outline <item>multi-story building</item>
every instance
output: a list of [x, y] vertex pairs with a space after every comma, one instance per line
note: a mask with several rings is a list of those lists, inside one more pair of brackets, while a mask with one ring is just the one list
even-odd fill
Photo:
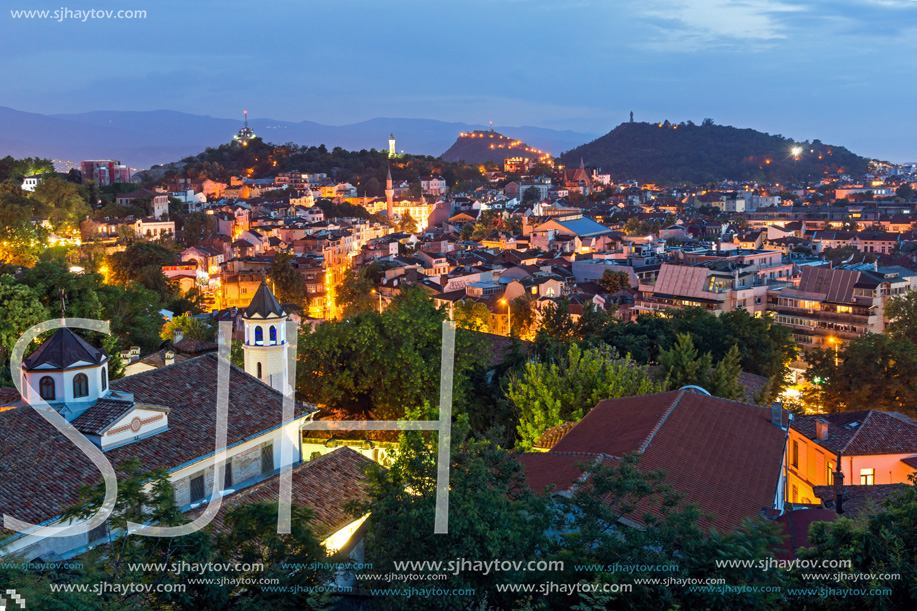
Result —
[[831, 348], [867, 333], [881, 333], [884, 329], [883, 311], [885, 302], [889, 296], [907, 291], [910, 287], [910, 281], [895, 270], [878, 270], [868, 271], [807, 266], [803, 268], [798, 287], [771, 291], [768, 295], [768, 309], [776, 313], [775, 321], [790, 328], [797, 343], [803, 350], [815, 347]]
[[93, 180], [100, 186], [106, 186], [117, 183], [131, 183], [131, 174], [129, 166], [121, 165], [118, 160], [85, 160], [81, 162], [82, 181]]

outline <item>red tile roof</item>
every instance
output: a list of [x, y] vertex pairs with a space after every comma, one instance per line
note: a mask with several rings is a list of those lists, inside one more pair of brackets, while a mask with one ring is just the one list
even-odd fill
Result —
[[[310, 508], [316, 514], [312, 525], [319, 536], [327, 536], [353, 521], [353, 516], [343, 508], [348, 501], [366, 500], [366, 469], [374, 462], [358, 452], [345, 446], [292, 468], [292, 504]], [[226, 531], [225, 517], [229, 509], [249, 504], [265, 502], [277, 503], [280, 477], [276, 475], [264, 481], [244, 489], [225, 498], [220, 510], [211, 523], [216, 532]], [[207, 508], [203, 506], [188, 513], [188, 518], [195, 519]]]
[[524, 453], [517, 457], [525, 469], [528, 486], [534, 491], [539, 493], [544, 491], [546, 487], [552, 485], [556, 487], [554, 493], [569, 490], [583, 475], [584, 471], [583, 466], [591, 466], [597, 458], [591, 456], [545, 453]]
[[[844, 511], [843, 516], [852, 519], [862, 515], [872, 515], [882, 509], [881, 504], [884, 500], [906, 490], [909, 484], [898, 483], [897, 484], [861, 485], [844, 486], [844, 502], [842, 507]], [[816, 497], [824, 501], [834, 501], [835, 497], [833, 486], [814, 486], [813, 491]]]
[[[682, 494], [685, 502], [698, 504], [712, 519], [705, 526], [727, 531], [739, 525], [743, 518], [760, 514], [762, 508], [772, 508], [780, 479], [787, 432], [772, 424], [770, 408], [711, 397], [687, 390], [664, 393], [602, 401], [550, 451], [548, 455], [603, 455], [619, 457], [630, 452], [641, 452], [640, 469], [647, 471], [661, 470], [666, 473], [666, 481]], [[538, 474], [536, 482], [551, 480], [562, 481], [565, 477]], [[655, 507], [648, 504], [637, 512], [657, 513]], [[551, 465], [545, 462], [537, 468], [546, 470]]]
[[[217, 375], [217, 356], [210, 354], [110, 382], [112, 390], [133, 394], [136, 401], [170, 408], [169, 429], [147, 438], [105, 451], [116, 470], [131, 457], [137, 457], [148, 470], [160, 467], [171, 469], [198, 459], [212, 451], [214, 442]], [[79, 487], [99, 482], [99, 472], [84, 454], [74, 449], [71, 443], [32, 408], [0, 411], [0, 427], [7, 433], [4, 441], [28, 453], [25, 461], [19, 452], [0, 456], [0, 472], [5, 472], [0, 481], [0, 512], [35, 524], [51, 519], [76, 502]], [[282, 394], [236, 366], [231, 366], [227, 442], [229, 446], [280, 425], [282, 418]], [[298, 417], [316, 410], [313, 406], [296, 401], [294, 414]], [[0, 526], [0, 534], [9, 534]]]
[[834, 454], [838, 452], [845, 456], [888, 454], [917, 454], [917, 422], [900, 413], [875, 410], [862, 410], [853, 412], [845, 412], [798, 417], [793, 423], [792, 428], [812, 441], [817, 440], [815, 419], [822, 419], [828, 422], [828, 438], [817, 443]]

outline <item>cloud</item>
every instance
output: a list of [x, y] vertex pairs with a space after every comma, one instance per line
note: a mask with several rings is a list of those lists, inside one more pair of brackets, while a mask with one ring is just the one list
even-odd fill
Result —
[[755, 44], [759, 45], [787, 38], [786, 27], [780, 16], [805, 10], [802, 6], [772, 0], [658, 0], [648, 4], [641, 12], [645, 21], [655, 29], [656, 35], [644, 45], [658, 51], [693, 50], [709, 47]]

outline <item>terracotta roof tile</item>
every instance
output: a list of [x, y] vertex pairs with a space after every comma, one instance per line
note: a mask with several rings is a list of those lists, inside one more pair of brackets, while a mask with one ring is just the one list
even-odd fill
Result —
[[[217, 356], [209, 354], [180, 363], [140, 373], [111, 382], [112, 390], [133, 394], [136, 402], [169, 407], [169, 430], [107, 451], [106, 455], [117, 470], [124, 462], [133, 457], [139, 458], [146, 469], [165, 468], [170, 469], [200, 458], [212, 451], [215, 431], [215, 406], [217, 379]], [[0, 480], [0, 512], [34, 523], [49, 520], [76, 502], [79, 487], [99, 482], [99, 472], [84, 454], [74, 449], [71, 443], [32, 408], [20, 408], [0, 412], [0, 427], [9, 433], [5, 441], [28, 452], [26, 461], [17, 453], [0, 457], [0, 472], [5, 466], [9, 470]], [[282, 394], [239, 368], [231, 365], [227, 442], [229, 446], [280, 425], [282, 417]], [[313, 406], [296, 401], [295, 416], [300, 417], [316, 410]], [[7, 532], [0, 526], [0, 535]]]
[[[367, 468], [373, 461], [354, 450], [344, 446], [293, 468], [292, 504], [310, 508], [315, 514], [314, 529], [319, 536], [329, 535], [352, 521], [354, 517], [343, 508], [346, 502], [356, 500], [364, 500], [367, 495], [365, 481]], [[224, 501], [212, 524], [216, 532], [226, 531], [225, 517], [229, 509], [249, 504], [264, 502], [277, 502], [280, 476], [276, 475], [272, 477], [229, 496]], [[206, 507], [200, 507], [187, 514], [192, 519], [203, 513]]]
[[815, 419], [823, 419], [828, 422], [828, 439], [816, 443], [835, 454], [840, 451], [842, 455], [849, 456], [881, 454], [908, 454], [917, 453], [917, 422], [900, 413], [875, 410], [863, 410], [852, 412], [845, 412], [798, 417], [791, 426], [801, 434], [812, 440], [817, 440]]
[[[640, 469], [648, 471], [660, 470], [666, 473], [666, 481], [682, 494], [685, 502], [698, 504], [712, 519], [706, 526], [728, 531], [737, 526], [743, 518], [759, 514], [762, 508], [772, 508], [777, 489], [783, 460], [786, 432], [771, 423], [769, 408], [712, 397], [686, 390], [602, 401], [547, 454], [620, 456], [630, 452], [641, 452]], [[640, 506], [637, 513], [658, 513], [653, 505], [646, 503]]]

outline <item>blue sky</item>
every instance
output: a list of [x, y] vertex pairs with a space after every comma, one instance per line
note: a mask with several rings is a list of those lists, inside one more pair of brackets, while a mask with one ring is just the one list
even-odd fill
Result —
[[[917, 91], [917, 0], [742, 0], [595, 0], [548, 1], [538, 0], [391, 0], [384, 2], [357, 0], [272, 0], [268, 2], [143, 0], [5, 0], [0, 41], [0, 105], [40, 113], [168, 109], [233, 118], [245, 107], [253, 117], [341, 124], [377, 117], [417, 117], [501, 125], [530, 125], [604, 133], [625, 119], [632, 109], [637, 120], [703, 120], [758, 129], [799, 139], [816, 138], [865, 154], [895, 161], [917, 160], [917, 116], [911, 105]], [[146, 20], [14, 20], [8, 10], [62, 9], [146, 10]]]

